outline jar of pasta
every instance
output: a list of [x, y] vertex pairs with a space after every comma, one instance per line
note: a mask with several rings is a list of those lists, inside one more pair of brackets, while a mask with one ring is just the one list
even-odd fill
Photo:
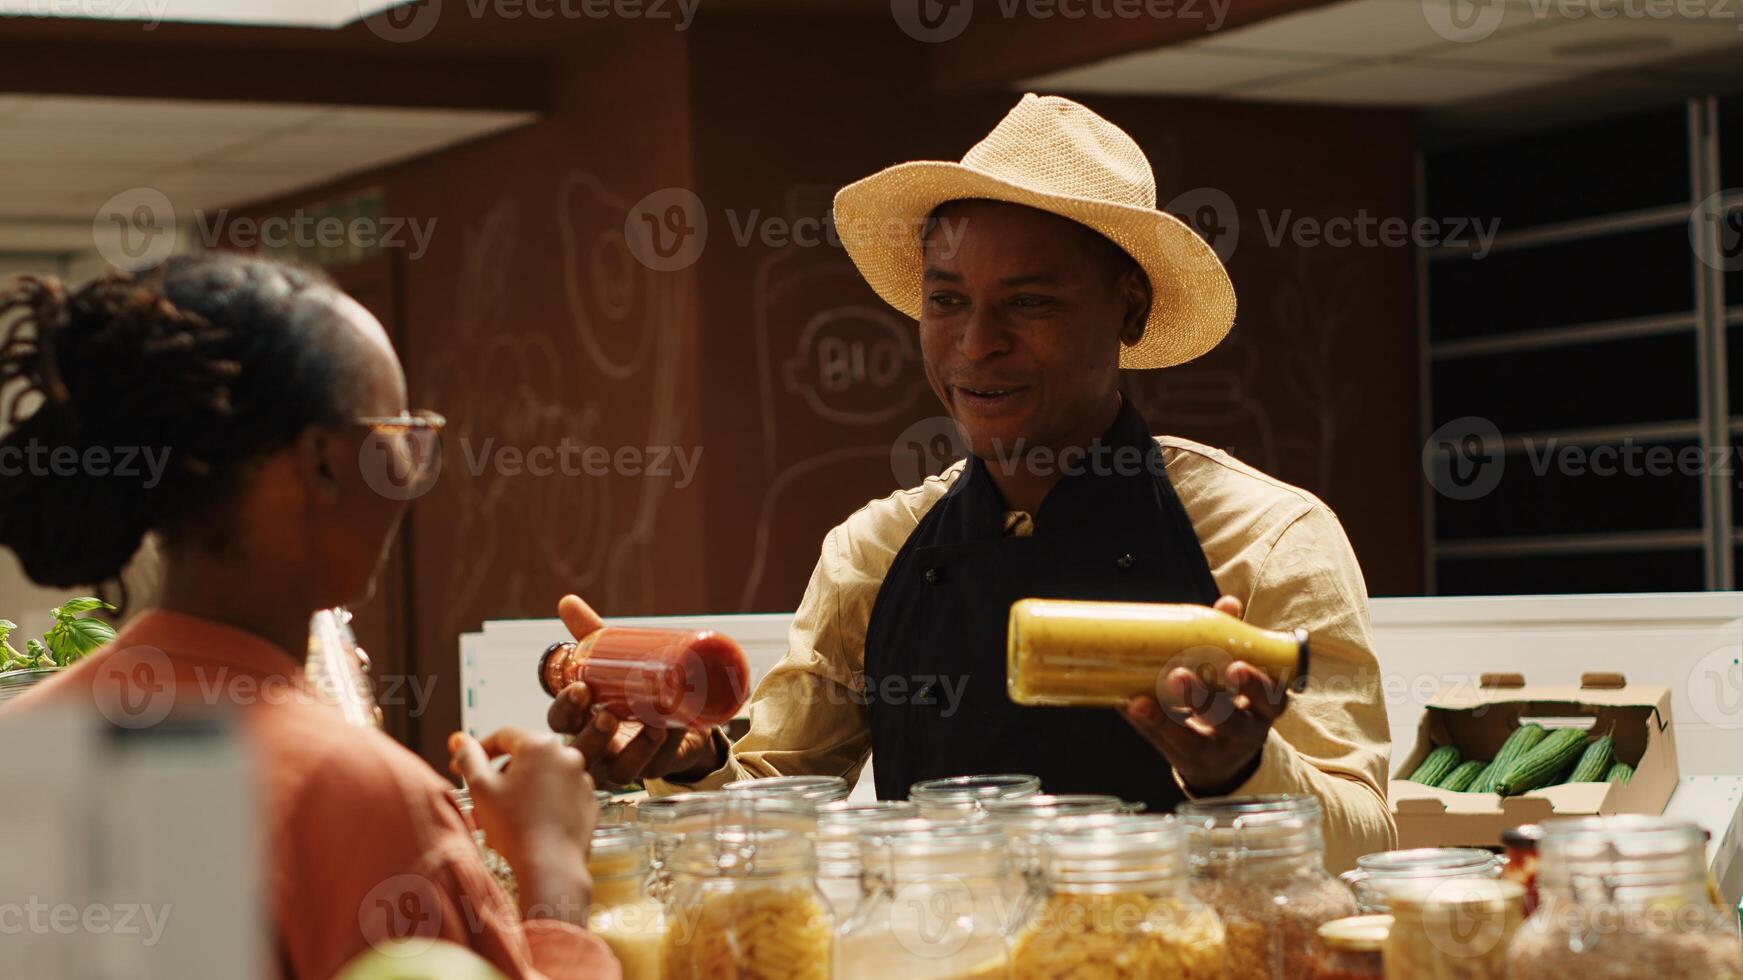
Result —
[[714, 790], [672, 795], [646, 801], [638, 807], [637, 822], [648, 833], [650, 857], [649, 892], [659, 900], [668, 900], [670, 887], [669, 857], [688, 834], [722, 825], [740, 824], [805, 833], [813, 831], [816, 825], [815, 806], [803, 800], [766, 797], [748, 797]]
[[1032, 895], [1040, 889], [1041, 869], [1035, 844], [1037, 835], [1061, 818], [1132, 813], [1142, 809], [1142, 804], [1128, 805], [1116, 796], [1087, 794], [1043, 795], [988, 801], [982, 807], [986, 820], [1002, 831], [1008, 841], [1014, 868], [1024, 879]]
[[688, 833], [670, 856], [672, 884], [663, 954], [665, 980], [715, 980], [726, 976], [742, 980], [827, 980], [831, 975], [833, 917], [815, 882], [816, 860], [807, 834], [783, 829], [764, 829], [725, 823], [710, 830]]
[[1538, 907], [1515, 935], [1507, 959], [1510, 980], [1666, 980], [1673, 977], [1732, 980], [1743, 977], [1743, 947], [1734, 917], [1712, 903], [1708, 895], [1703, 831], [1693, 824], [1660, 817], [1613, 816], [1545, 820], [1538, 844]]
[[1433, 881], [1454, 878], [1494, 879], [1500, 877], [1506, 862], [1493, 852], [1480, 848], [1443, 847], [1399, 850], [1371, 853], [1357, 859], [1357, 867], [1339, 877], [1351, 887], [1361, 913], [1380, 914], [1389, 911], [1386, 890], [1413, 881]]
[[1096, 817], [1064, 819], [1040, 837], [1046, 891], [1015, 932], [1012, 945], [1012, 975], [1015, 980], [1052, 980], [1059, 977], [1128, 978], [1243, 978], [1227, 971], [1225, 930], [1216, 913], [1189, 893], [1186, 849], [1179, 824], [1169, 817], [1131, 816], [1108, 820]]
[[1247, 980], [1310, 980], [1318, 927], [1328, 921], [1354, 915], [1358, 911], [1350, 889], [1324, 869], [1320, 807], [1317, 798], [1304, 794], [1203, 799], [1180, 804], [1175, 811], [1186, 829], [1191, 846], [1194, 892], [1218, 912], [1227, 928], [1231, 975]]
[[1393, 922], [1391, 915], [1375, 914], [1336, 919], [1322, 925], [1318, 931], [1320, 949], [1312, 980], [1383, 980], [1386, 976], [1382, 954], [1382, 948]]
[[1513, 881], [1456, 877], [1438, 881], [1427, 880], [1399, 884], [1388, 891], [1394, 921], [1382, 950], [1388, 975], [1422, 980], [1504, 980], [1508, 976], [1506, 964], [1508, 945], [1523, 918], [1524, 889]]
[[919, 806], [922, 817], [930, 819], [949, 819], [970, 820], [982, 818], [982, 805], [992, 800], [1021, 798], [1037, 795], [1040, 791], [1040, 780], [1036, 776], [1017, 774], [994, 774], [940, 778], [916, 782], [911, 786], [909, 799]]
[[813, 836], [818, 865], [818, 884], [838, 922], [846, 922], [862, 900], [861, 834], [866, 827], [873, 824], [918, 817], [918, 808], [910, 801], [840, 801], [817, 807], [817, 828]]
[[753, 796], [767, 796], [793, 798], [808, 801], [817, 805], [843, 800], [849, 796], [851, 789], [846, 779], [837, 776], [817, 775], [794, 775], [740, 780], [727, 783], [722, 788], [725, 792]]
[[646, 888], [650, 856], [643, 832], [634, 825], [621, 823], [600, 825], [593, 834], [587, 866], [593, 882], [593, 898], [586, 927], [609, 946], [620, 963], [624, 980], [660, 980], [661, 949], [666, 926], [663, 906], [649, 895]]
[[841, 927], [836, 946], [835, 971], [836, 980], [988, 980], [1007, 977], [1009, 965], [1005, 938], [1021, 892], [1007, 856], [1004, 834], [985, 823], [940, 822], [910, 819], [869, 825], [860, 833], [866, 894], [852, 917]]

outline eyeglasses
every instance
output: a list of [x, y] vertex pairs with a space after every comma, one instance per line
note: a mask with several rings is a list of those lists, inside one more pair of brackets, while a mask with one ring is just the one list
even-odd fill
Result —
[[[433, 411], [422, 410], [402, 413], [396, 416], [351, 418], [346, 422], [370, 429], [362, 459], [380, 458], [380, 475], [402, 490], [414, 487], [420, 494], [440, 470], [440, 436], [446, 424], [445, 417]], [[377, 452], [371, 454], [367, 448], [371, 442], [378, 446]]]

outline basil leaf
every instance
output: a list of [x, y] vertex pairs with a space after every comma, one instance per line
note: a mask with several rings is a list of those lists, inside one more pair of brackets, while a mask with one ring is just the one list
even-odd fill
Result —
[[101, 620], [87, 617], [74, 620], [64, 625], [66, 639], [64, 652], [57, 652], [57, 660], [60, 664], [65, 665], [105, 645], [115, 638], [116, 632], [109, 624]]
[[72, 619], [76, 614], [95, 609], [102, 608], [114, 611], [115, 607], [95, 597], [80, 597], [69, 600], [51, 611], [51, 615], [58, 621], [64, 621]]

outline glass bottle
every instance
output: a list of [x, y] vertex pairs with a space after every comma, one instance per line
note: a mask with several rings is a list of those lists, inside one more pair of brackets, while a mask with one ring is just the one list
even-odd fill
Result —
[[1160, 679], [1174, 667], [1188, 668], [1212, 691], [1224, 688], [1225, 669], [1237, 659], [1254, 665], [1282, 689], [1300, 689], [1307, 679], [1310, 653], [1308, 635], [1304, 630], [1285, 632], [1263, 629], [1212, 608], [1201, 605], [1026, 599], [1013, 603], [1008, 622], [1007, 682], [1010, 699], [1021, 705], [1120, 706], [1138, 695], [1164, 696]]
[[838, 922], [845, 922], [857, 908], [863, 896], [861, 849], [860, 835], [870, 825], [918, 817], [918, 807], [909, 801], [838, 801], [817, 807], [817, 828], [813, 836], [818, 863], [818, 883]]
[[1733, 980], [1743, 976], [1743, 948], [1734, 918], [1711, 902], [1708, 893], [1703, 830], [1692, 824], [1662, 817], [1612, 816], [1545, 820], [1538, 849], [1539, 906], [1514, 936], [1507, 960], [1510, 980], [1663, 980], [1674, 977]]
[[844, 800], [850, 795], [851, 788], [845, 778], [825, 775], [792, 775], [763, 778], [739, 780], [727, 783], [722, 787], [725, 792], [753, 796], [789, 797], [804, 800], [818, 805]]
[[594, 630], [580, 639], [553, 644], [543, 653], [537, 669], [542, 688], [552, 698], [576, 680], [588, 684], [594, 702], [622, 718], [632, 718], [652, 727], [681, 728], [724, 724], [735, 716], [748, 695], [749, 667], [743, 650], [729, 637], [711, 630], [650, 629], [606, 626]]
[[1308, 980], [1312, 975], [1317, 929], [1327, 921], [1356, 915], [1356, 904], [1350, 889], [1324, 869], [1320, 806], [1317, 798], [1304, 794], [1203, 799], [1181, 803], [1176, 810], [1191, 843], [1195, 893], [1219, 913], [1227, 928], [1231, 976], [1252, 980]]
[[1336, 919], [1322, 925], [1318, 931], [1320, 949], [1312, 980], [1384, 980], [1385, 974], [1382, 948], [1393, 922], [1391, 915], [1375, 914]]
[[1398, 850], [1372, 853], [1358, 858], [1356, 868], [1339, 876], [1353, 890], [1360, 912], [1377, 914], [1389, 911], [1385, 890], [1405, 882], [1454, 878], [1474, 878], [1493, 879], [1501, 876], [1505, 863], [1501, 857], [1486, 849], [1445, 847]]
[[993, 774], [949, 777], [918, 781], [911, 786], [909, 799], [919, 806], [921, 816], [930, 819], [981, 819], [983, 803], [993, 800], [1023, 798], [1040, 793], [1040, 780], [1037, 776], [1018, 774]]
[[724, 977], [757, 980], [826, 980], [831, 976], [833, 917], [815, 882], [816, 860], [807, 835], [785, 829], [764, 829], [738, 824], [720, 824], [711, 829], [688, 834], [671, 856], [672, 889], [663, 952], [664, 980], [713, 980]]
[[1012, 939], [1012, 977], [1016, 980], [1050, 980], [1057, 977], [1134, 978], [1216, 978], [1241, 976], [1226, 972], [1226, 932], [1216, 912], [1194, 898], [1188, 886], [1188, 861], [1180, 824], [1168, 817], [1067, 818], [1042, 834], [1041, 846], [1046, 888], [1041, 900], [1032, 904]]
[[609, 946], [621, 965], [623, 980], [660, 980], [662, 945], [666, 928], [664, 908], [646, 892], [649, 867], [648, 849], [643, 831], [632, 824], [620, 823], [599, 826], [593, 834], [587, 865], [593, 882], [592, 900], [586, 928]]
[[836, 980], [984, 980], [1006, 977], [1009, 968], [1005, 938], [1021, 893], [1011, 868], [1003, 834], [991, 825], [911, 819], [870, 825], [860, 834], [866, 894], [851, 917], [842, 926], [836, 942]]
[[1423, 880], [1398, 884], [1388, 891], [1394, 920], [1382, 950], [1388, 974], [1420, 980], [1506, 980], [1508, 947], [1523, 918], [1524, 888], [1513, 881], [1470, 878]]

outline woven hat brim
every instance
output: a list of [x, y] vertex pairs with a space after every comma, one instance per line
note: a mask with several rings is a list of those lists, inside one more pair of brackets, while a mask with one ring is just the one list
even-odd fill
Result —
[[1124, 249], [1147, 272], [1154, 302], [1140, 342], [1121, 350], [1120, 367], [1130, 369], [1164, 368], [1188, 362], [1212, 350], [1232, 328], [1236, 307], [1234, 287], [1214, 250], [1178, 218], [1158, 210], [1036, 190], [952, 161], [916, 161], [893, 166], [842, 188], [834, 199], [834, 219], [838, 236], [864, 278], [885, 302], [917, 321], [921, 312], [923, 253], [918, 233], [926, 217], [945, 202], [966, 199], [987, 199], [1029, 206], [1073, 220], [1095, 230]]

